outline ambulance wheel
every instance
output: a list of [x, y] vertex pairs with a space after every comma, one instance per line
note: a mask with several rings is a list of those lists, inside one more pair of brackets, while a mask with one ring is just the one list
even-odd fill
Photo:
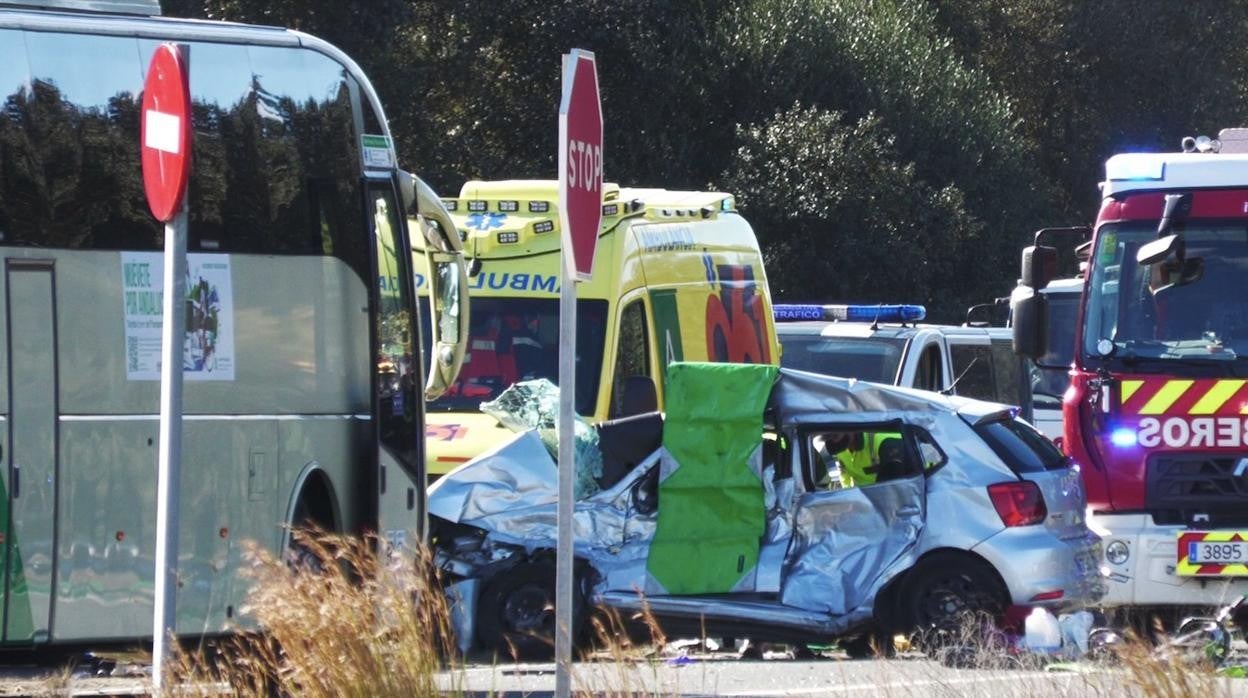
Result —
[[[483, 647], [498, 656], [533, 660], [548, 659], [554, 656], [556, 617], [555, 602], [556, 568], [553, 560], [542, 559], [525, 561], [497, 574], [485, 585], [480, 598], [476, 619], [476, 632]], [[585, 595], [580, 582], [581, 575], [577, 575], [573, 589], [573, 642], [578, 641], [585, 617]]]
[[906, 624], [918, 632], [925, 649], [964, 640], [969, 636], [981, 637], [983, 629], [976, 626], [995, 621], [1008, 605], [1008, 594], [995, 572], [988, 564], [972, 556], [943, 551], [924, 558], [908, 573], [901, 590], [900, 609]]

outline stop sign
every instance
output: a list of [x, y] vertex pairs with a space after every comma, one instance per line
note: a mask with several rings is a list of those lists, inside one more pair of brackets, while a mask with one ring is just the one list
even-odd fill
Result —
[[592, 52], [573, 48], [564, 61], [563, 86], [559, 115], [559, 187], [562, 242], [565, 250], [572, 249], [575, 276], [583, 281], [590, 278], [602, 216], [603, 150], [603, 125], [599, 96], [595, 58]]
[[141, 160], [146, 198], [153, 215], [162, 222], [169, 222], [179, 212], [189, 173], [191, 136], [190, 121], [190, 100], [186, 64], [180, 46], [166, 42], [157, 48], [150, 62], [144, 86], [141, 116]]

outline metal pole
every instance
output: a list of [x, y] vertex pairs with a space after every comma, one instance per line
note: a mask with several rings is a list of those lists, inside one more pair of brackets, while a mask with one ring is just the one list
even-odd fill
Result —
[[571, 692], [571, 678], [573, 606], [573, 532], [575, 465], [574, 418], [576, 372], [576, 289], [573, 268], [573, 251], [566, 246], [562, 249], [563, 264], [560, 298], [560, 326], [559, 381], [560, 391], [558, 481], [556, 597], [556, 697], [567, 698]]
[[172, 638], [175, 628], [179, 524], [179, 499], [182, 422], [183, 348], [185, 338], [186, 249], [187, 241], [187, 208], [184, 202], [182, 209], [165, 228], [161, 369], [158, 475], [153, 632], [153, 682], [156, 695], [165, 687], [165, 668], [169, 658], [167, 644]]

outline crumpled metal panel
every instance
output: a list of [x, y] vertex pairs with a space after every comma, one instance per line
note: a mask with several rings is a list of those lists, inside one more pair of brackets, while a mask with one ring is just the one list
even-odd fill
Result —
[[834, 421], [847, 424], [870, 423], [911, 417], [903, 412], [921, 413], [933, 410], [953, 413], [957, 406], [951, 399], [937, 394], [870, 383], [853, 379], [838, 378], [788, 369], [781, 369], [779, 378], [771, 395], [769, 406], [778, 409], [784, 424], [823, 423]]
[[557, 501], [557, 466], [536, 432], [527, 430], [492, 452], [486, 453], [443, 477], [429, 489], [428, 510], [430, 514], [455, 523], [467, 523], [480, 520], [494, 514], [515, 512], [517, 508], [530, 508], [547, 504], [553, 506]]
[[782, 579], [782, 573], [792, 534], [792, 520], [797, 494], [797, 485], [794, 478], [787, 477], [775, 482], [773, 467], [767, 466], [762, 475], [765, 491], [765, 505], [767, 509], [766, 532], [761, 543], [755, 583], [755, 591], [765, 593], [779, 592]]
[[[429, 489], [428, 508], [431, 515], [486, 530], [488, 541], [523, 547], [528, 550], [554, 549], [557, 539], [557, 469], [537, 434], [528, 430], [490, 454], [482, 456], [443, 477]], [[659, 461], [662, 449], [647, 458], [614, 486], [575, 503], [573, 526], [575, 554], [588, 560], [611, 583], [624, 589], [645, 588], [645, 559], [656, 528], [657, 513], [640, 513], [633, 504], [633, 486]]]
[[720, 596], [708, 597], [686, 596], [646, 597], [633, 592], [612, 591], [597, 596], [596, 601], [621, 611], [648, 612], [658, 615], [697, 618], [713, 615], [718, 619], [793, 629], [805, 634], [827, 637], [837, 635], [868, 620], [872, 616], [870, 607], [856, 609], [842, 616], [833, 616], [822, 612], [780, 605], [770, 601]]
[[861, 607], [870, 608], [873, 598], [887, 578], [883, 573], [894, 565], [910, 566], [917, 557], [916, 543], [923, 528], [923, 503], [924, 477], [915, 477], [857, 488], [807, 494], [799, 502], [794, 521], [794, 531], [780, 598], [784, 605], [842, 615]]

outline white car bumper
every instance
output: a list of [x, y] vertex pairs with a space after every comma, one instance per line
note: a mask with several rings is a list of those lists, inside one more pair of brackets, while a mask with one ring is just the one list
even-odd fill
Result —
[[[1158, 526], [1148, 514], [1107, 515], [1089, 515], [1088, 526], [1102, 537], [1103, 564], [1107, 574], [1108, 593], [1101, 602], [1103, 606], [1200, 606], [1213, 607], [1223, 605], [1248, 592], [1248, 577], [1192, 577], [1177, 575], [1178, 534], [1187, 529], [1182, 525]], [[1114, 551], [1123, 550], [1116, 542], [1126, 546], [1127, 558], [1116, 564], [1110, 561]]]

